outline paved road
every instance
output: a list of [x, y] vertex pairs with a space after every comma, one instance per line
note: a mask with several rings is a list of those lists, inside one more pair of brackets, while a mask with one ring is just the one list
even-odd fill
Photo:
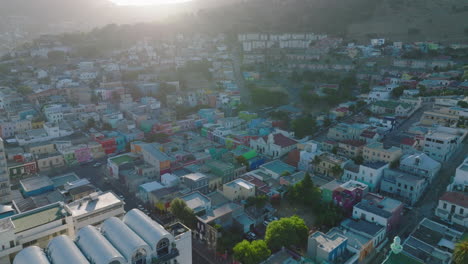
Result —
[[[468, 154], [468, 144], [466, 139], [465, 141], [457, 150], [448, 161], [442, 163], [442, 167], [434, 181], [428, 186], [425, 192], [420, 200], [413, 209], [406, 214], [401, 221], [402, 224], [396, 235], [400, 236], [403, 240], [407, 238], [411, 231], [415, 229], [419, 222], [424, 218], [435, 218], [434, 213], [441, 195], [445, 192], [448, 185], [450, 184], [451, 178], [455, 173], [456, 169], [462, 162]], [[390, 242], [384, 250], [377, 255], [370, 263], [381, 263], [384, 259], [389, 249]], [[389, 238], [391, 242], [393, 238]]]
[[241, 51], [239, 46], [235, 44], [231, 46], [231, 59], [233, 63], [234, 72], [237, 85], [239, 88], [240, 93], [241, 97], [241, 100], [244, 104], [249, 105], [251, 104], [251, 98], [249, 89], [246, 87], [244, 78], [242, 74], [241, 67], [242, 63], [241, 58]]
[[140, 203], [134, 196], [134, 195], [129, 193], [116, 183], [111, 184], [105, 181], [106, 176], [104, 173], [106, 166], [106, 158], [94, 161], [103, 164], [103, 165], [99, 167], [93, 167], [94, 162], [86, 165], [81, 165], [70, 167], [66, 169], [61, 171], [60, 174], [70, 172], [74, 172], [81, 178], [86, 178], [94, 185], [98, 188], [103, 191], [112, 191], [116, 194], [124, 197], [125, 206], [124, 207], [126, 211], [130, 210], [137, 207]]
[[401, 142], [401, 139], [405, 137], [406, 133], [411, 126], [415, 123], [419, 121], [424, 112], [430, 110], [434, 106], [430, 103], [425, 103], [427, 104], [423, 104], [421, 108], [415, 111], [409, 118], [404, 120], [399, 126], [399, 127], [388, 134], [384, 137], [383, 142], [385, 147], [396, 146], [400, 146]]

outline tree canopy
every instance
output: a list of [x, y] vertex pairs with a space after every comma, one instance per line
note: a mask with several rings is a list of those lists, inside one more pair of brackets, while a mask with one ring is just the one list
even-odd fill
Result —
[[191, 228], [193, 228], [196, 224], [196, 217], [192, 209], [188, 207], [184, 200], [183, 200], [179, 198], [175, 198], [171, 203], [169, 209], [172, 214], [186, 225]]
[[266, 259], [270, 256], [271, 252], [264, 240], [255, 240], [251, 242], [247, 241], [248, 240], [244, 240], [238, 244], [233, 248], [234, 254], [234, 258], [239, 261], [243, 264], [256, 264], [260, 263]]
[[309, 173], [306, 173], [301, 181], [290, 187], [287, 194], [288, 199], [292, 201], [301, 203], [305, 205], [310, 205], [316, 208], [320, 201], [320, 189], [314, 185], [314, 184]]
[[461, 264], [468, 263], [468, 239], [466, 239], [456, 244], [455, 249], [453, 255], [453, 262], [456, 264]]
[[272, 251], [276, 251], [282, 248], [283, 246], [288, 247], [292, 245], [301, 246], [306, 244], [307, 240], [308, 232], [308, 228], [305, 223], [303, 219], [297, 216], [290, 216], [292, 217], [282, 218], [276, 221], [271, 222], [266, 229], [265, 240], [267, 244]]
[[316, 130], [316, 122], [314, 118], [310, 116], [306, 116], [293, 120], [292, 125], [296, 137], [301, 138], [314, 134]]

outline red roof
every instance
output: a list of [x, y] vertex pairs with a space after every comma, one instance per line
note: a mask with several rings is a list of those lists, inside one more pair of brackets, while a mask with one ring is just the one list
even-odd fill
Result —
[[444, 193], [440, 199], [440, 200], [444, 201], [461, 206], [465, 208], [468, 208], [468, 195], [462, 194], [464, 193], [454, 192], [448, 192]]
[[[274, 144], [284, 148], [287, 147], [297, 144], [297, 141], [287, 137], [280, 133], [277, 133], [273, 135], [274, 140]], [[263, 139], [264, 139], [266, 143], [268, 139], [268, 136], [264, 136]]]
[[369, 138], [374, 138], [374, 137], [377, 133], [372, 131], [366, 130], [362, 132], [360, 136], [362, 137]]
[[341, 141], [343, 144], [350, 145], [356, 147], [361, 147], [365, 145], [366, 143], [365, 141], [361, 140], [345, 140]]
[[405, 138], [404, 137], [401, 141], [401, 144], [405, 145], [412, 146], [415, 144], [416, 140], [412, 138], [408, 137]]

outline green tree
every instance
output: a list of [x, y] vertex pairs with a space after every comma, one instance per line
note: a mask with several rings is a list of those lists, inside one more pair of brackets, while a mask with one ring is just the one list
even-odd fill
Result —
[[94, 128], [96, 124], [94, 118], [89, 118], [87, 121], [87, 128]]
[[163, 143], [167, 142], [167, 141], [169, 137], [167, 134], [163, 133], [151, 133], [146, 136], [148, 142], [154, 142]]
[[391, 169], [395, 169], [399, 167], [400, 165], [400, 160], [398, 159], [394, 161], [392, 161], [389, 165], [389, 166]]
[[52, 64], [63, 63], [65, 60], [65, 53], [62, 51], [49, 51], [47, 55], [48, 59]]
[[363, 164], [364, 160], [363, 156], [361, 155], [359, 155], [354, 158], [354, 162], [359, 165]]
[[268, 197], [265, 195], [261, 195], [257, 196], [254, 196], [247, 198], [246, 203], [246, 207], [255, 206], [259, 209], [264, 207], [267, 203], [268, 201]]
[[283, 246], [288, 247], [293, 245], [300, 246], [306, 245], [308, 233], [308, 228], [305, 223], [303, 219], [297, 216], [292, 216], [287, 218], [282, 218], [276, 221], [271, 222], [266, 229], [265, 240], [268, 246], [272, 251], [276, 251], [282, 248]]
[[457, 105], [460, 107], [464, 108], [468, 108], [468, 102], [464, 101], [458, 101]]
[[175, 198], [171, 203], [170, 206], [169, 211], [177, 218], [183, 223], [187, 226], [191, 228], [195, 227], [196, 223], [196, 217], [192, 209], [188, 207], [184, 200], [183, 200], [179, 198]]
[[319, 214], [317, 214], [316, 225], [319, 226], [324, 226], [331, 227], [336, 226], [345, 218], [343, 212], [341, 208], [332, 203], [327, 203], [329, 204], [321, 204], [317, 211], [322, 212]]
[[339, 176], [343, 173], [343, 169], [340, 166], [336, 165], [334, 166], [333, 166], [331, 170], [332, 174], [336, 175], [334, 176]]
[[17, 90], [20, 94], [24, 95], [28, 95], [32, 93], [32, 89], [28, 86], [22, 85], [18, 87]]
[[301, 138], [314, 134], [316, 130], [316, 123], [315, 119], [310, 116], [305, 116], [300, 118], [296, 119], [292, 122], [292, 127], [296, 137]]
[[399, 87], [394, 88], [391, 93], [392, 93], [392, 96], [396, 98], [399, 98], [402, 94], [403, 96], [403, 92], [406, 88], [402, 86], [397, 86]]
[[108, 123], [106, 122], [102, 124], [102, 129], [105, 130], [109, 131], [113, 129], [111, 125]]
[[455, 264], [463, 264], [468, 263], [468, 241], [466, 238], [465, 240], [460, 242], [456, 244], [455, 249], [453, 255], [453, 260]]
[[268, 248], [267, 243], [263, 240], [256, 240], [251, 242], [244, 240], [237, 244], [233, 249], [234, 254], [234, 258], [243, 264], [257, 264], [263, 261], [269, 257], [271, 253], [270, 249]]

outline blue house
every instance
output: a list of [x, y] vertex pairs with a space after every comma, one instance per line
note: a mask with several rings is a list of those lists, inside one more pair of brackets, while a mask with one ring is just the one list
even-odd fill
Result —
[[38, 195], [46, 193], [54, 190], [54, 184], [53, 182], [49, 177], [45, 176], [36, 176], [38, 177], [33, 177], [22, 180], [20, 180], [20, 189], [23, 194], [25, 197], [29, 197]]

